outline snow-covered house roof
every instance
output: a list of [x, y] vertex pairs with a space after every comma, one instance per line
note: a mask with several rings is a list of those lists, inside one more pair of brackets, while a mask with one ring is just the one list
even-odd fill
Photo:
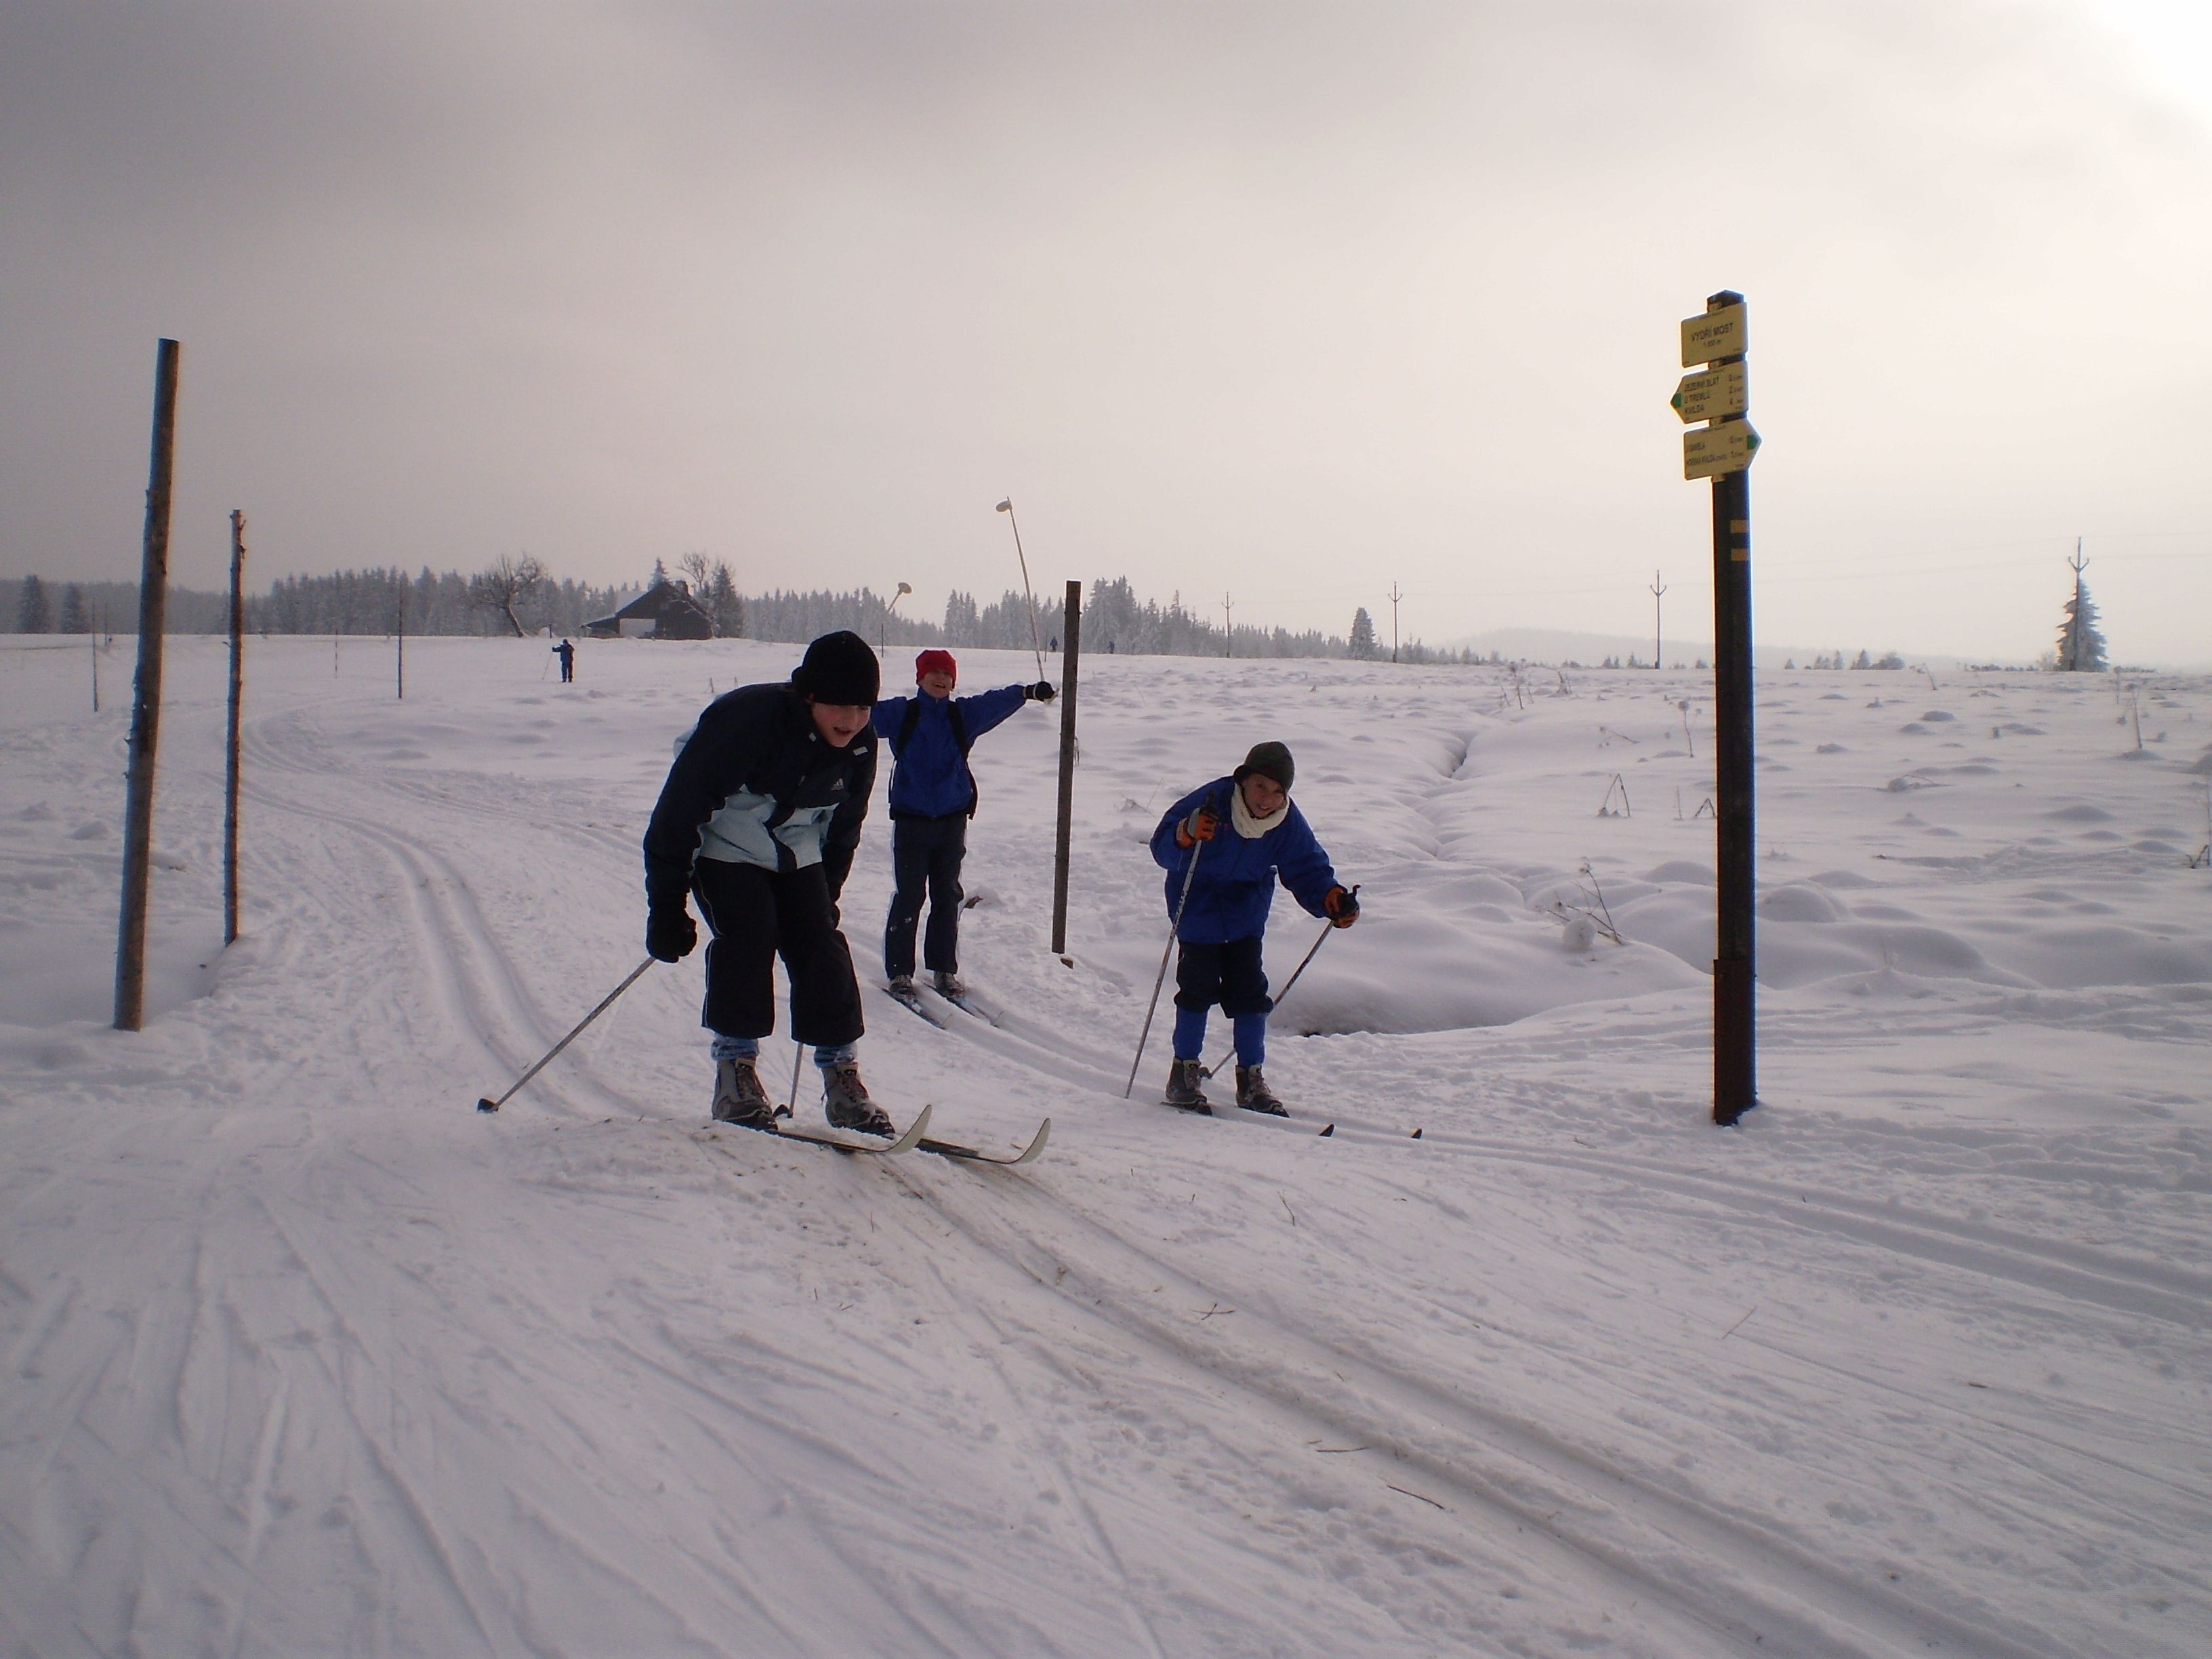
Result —
[[689, 592], [688, 584], [680, 579], [667, 579], [659, 581], [608, 616], [586, 623], [584, 631], [588, 636], [603, 638], [629, 637], [690, 640], [710, 639], [714, 635], [711, 617]]

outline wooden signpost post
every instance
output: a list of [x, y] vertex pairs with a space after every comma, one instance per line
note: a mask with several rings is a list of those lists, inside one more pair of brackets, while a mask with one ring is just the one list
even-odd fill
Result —
[[1680, 365], [1702, 371], [1682, 377], [1671, 403], [1684, 422], [1706, 422], [1684, 433], [1684, 477], [1711, 479], [1717, 659], [1716, 692], [1717, 911], [1714, 988], [1714, 1122], [1731, 1126], [1757, 1103], [1755, 1056], [1755, 868], [1750, 527], [1747, 472], [1761, 441], [1747, 419], [1747, 314], [1743, 295], [1725, 290], [1709, 298], [1705, 313], [1680, 323]]

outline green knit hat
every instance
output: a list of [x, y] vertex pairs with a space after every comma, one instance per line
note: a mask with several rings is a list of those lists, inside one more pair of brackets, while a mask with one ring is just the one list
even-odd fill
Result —
[[1233, 774], [1233, 780], [1240, 783], [1249, 775], [1259, 774], [1269, 777], [1286, 791], [1291, 787], [1295, 773], [1294, 760], [1286, 745], [1275, 740], [1256, 744], [1249, 752], [1243, 763]]

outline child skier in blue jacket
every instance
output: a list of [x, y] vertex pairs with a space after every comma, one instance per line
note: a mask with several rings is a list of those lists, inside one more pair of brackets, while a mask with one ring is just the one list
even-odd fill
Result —
[[1179, 915], [1176, 1008], [1172, 1062], [1164, 1103], [1202, 1114], [1212, 1109], [1200, 1085], [1208, 1009], [1217, 1001], [1232, 1021], [1237, 1055], [1237, 1105], [1244, 1110], [1288, 1115], [1262, 1077], [1267, 1017], [1273, 1006], [1261, 961], [1262, 937], [1277, 878], [1307, 912], [1346, 928], [1359, 915], [1357, 896], [1337, 882], [1331, 863], [1297, 807], [1288, 801], [1295, 763], [1284, 744], [1267, 742], [1256, 744], [1235, 772], [1185, 796], [1166, 812], [1151, 839], [1153, 857], [1167, 871], [1166, 897], [1171, 918]]
[[896, 762], [888, 796], [892, 823], [895, 890], [885, 924], [884, 969], [893, 995], [912, 1000], [917, 924], [926, 895], [931, 910], [924, 945], [924, 961], [939, 993], [951, 998], [965, 994], [957, 974], [957, 927], [963, 894], [960, 881], [966, 823], [977, 807], [976, 786], [966, 757], [972, 744], [1031, 699], [1049, 702], [1055, 694], [1049, 682], [1042, 680], [956, 699], [957, 663], [951, 652], [933, 647], [915, 658], [917, 695], [884, 699], [874, 704], [872, 723], [878, 738], [890, 747]]

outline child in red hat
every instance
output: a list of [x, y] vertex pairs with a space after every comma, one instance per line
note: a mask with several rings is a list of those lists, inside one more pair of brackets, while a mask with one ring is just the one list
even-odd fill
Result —
[[930, 910], [922, 956], [939, 994], [956, 998], [965, 992], [957, 975], [957, 926], [963, 894], [959, 878], [965, 851], [965, 824], [977, 807], [977, 789], [966, 757], [975, 740], [1008, 718], [1027, 701], [1051, 702], [1054, 688], [1045, 679], [955, 699], [957, 668], [951, 652], [930, 647], [915, 658], [916, 695], [884, 699], [874, 705], [872, 725], [895, 758], [888, 805], [892, 823], [895, 890], [885, 926], [884, 963], [890, 990], [903, 1001], [913, 1000], [916, 931], [925, 896]]

